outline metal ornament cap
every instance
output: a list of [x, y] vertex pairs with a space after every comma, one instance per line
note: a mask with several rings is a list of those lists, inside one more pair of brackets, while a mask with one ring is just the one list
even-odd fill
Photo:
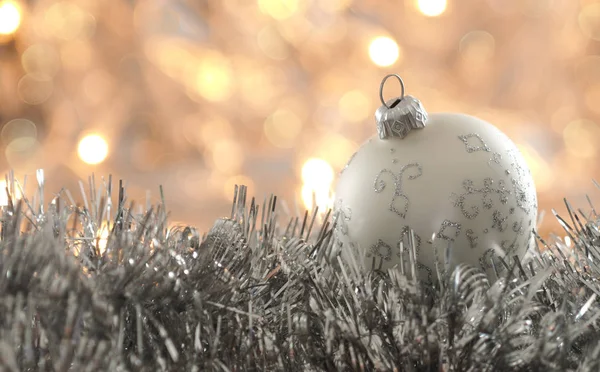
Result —
[[411, 130], [424, 128], [428, 117], [427, 113], [419, 100], [411, 96], [406, 96], [402, 99], [396, 98], [385, 103], [388, 105], [383, 105], [376, 111], [375, 116], [377, 123], [377, 131], [380, 139], [385, 139], [391, 137], [398, 137], [402, 138], [406, 137]]
[[[404, 84], [399, 75], [393, 74], [389, 74], [382, 80], [380, 88], [380, 99], [383, 105], [376, 111], [375, 115], [377, 126], [377, 131], [380, 139], [385, 139], [391, 137], [398, 137], [402, 138], [406, 137], [411, 130], [424, 128], [428, 117], [427, 113], [420, 101], [414, 97], [408, 95], [404, 96]], [[390, 77], [395, 77], [399, 80], [402, 89], [402, 93], [400, 97], [394, 98], [385, 102], [383, 96], [383, 90], [386, 80]]]

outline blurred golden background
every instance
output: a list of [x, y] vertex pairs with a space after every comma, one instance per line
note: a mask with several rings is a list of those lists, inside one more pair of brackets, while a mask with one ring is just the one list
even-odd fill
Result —
[[[374, 112], [379, 105], [378, 88], [383, 75], [399, 72], [406, 84], [407, 93], [419, 98], [429, 112], [446, 111], [466, 112], [495, 124], [519, 145], [535, 177], [541, 210], [564, 212], [563, 196], [585, 209], [585, 195], [599, 196], [591, 180], [600, 176], [600, 43], [600, 1], [578, 0], [179, 0], [78, 0], [52, 1], [0, 0], [0, 116], [2, 152], [0, 171], [14, 170], [19, 177], [44, 167], [48, 193], [67, 187], [75, 194], [91, 173], [127, 180], [130, 198], [144, 203], [148, 189], [154, 202], [159, 199], [158, 184], [165, 188], [167, 206], [175, 220], [208, 228], [217, 217], [228, 214], [234, 184], [248, 184], [250, 195], [278, 194], [292, 212], [316, 204], [328, 206], [336, 175], [359, 144], [375, 133]], [[552, 218], [546, 218], [543, 231], [557, 228]]]

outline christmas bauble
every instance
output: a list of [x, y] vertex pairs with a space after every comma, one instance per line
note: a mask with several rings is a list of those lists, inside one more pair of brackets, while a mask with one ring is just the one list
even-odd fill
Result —
[[[363, 260], [366, 268], [388, 268], [396, 265], [405, 267], [415, 255], [420, 279], [426, 281], [436, 281], [436, 259], [441, 268], [451, 268], [461, 262], [480, 267], [491, 275], [494, 256], [522, 256], [532, 243], [537, 211], [536, 194], [532, 177], [526, 163], [513, 142], [493, 125], [471, 116], [452, 113], [426, 114], [418, 100], [408, 96], [394, 99], [384, 104], [377, 112], [378, 135], [370, 139], [353, 155], [340, 175], [335, 194], [336, 238], [343, 257], [351, 254]], [[411, 242], [415, 248], [411, 254]]]

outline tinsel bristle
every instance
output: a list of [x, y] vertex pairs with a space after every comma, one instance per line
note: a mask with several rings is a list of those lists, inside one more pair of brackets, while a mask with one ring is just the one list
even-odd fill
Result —
[[[248, 200], [246, 187], [237, 187], [230, 217], [218, 219], [206, 235], [189, 226], [169, 227], [165, 201], [140, 213], [127, 200], [126, 191], [120, 183], [116, 204], [112, 205], [112, 179], [97, 186], [91, 177], [88, 190], [82, 185], [84, 205], [74, 205], [70, 194], [63, 190], [45, 207], [41, 198], [13, 200], [15, 180], [8, 180], [9, 205], [3, 208], [0, 247], [0, 371], [337, 371], [595, 371], [600, 369], [599, 293], [600, 221], [594, 209], [587, 215], [567, 204], [569, 220], [558, 217], [569, 240], [538, 238], [538, 245], [524, 262], [515, 257], [498, 257], [499, 278], [491, 283], [480, 269], [461, 264], [432, 287], [424, 288], [409, 270], [363, 270], [357, 261], [343, 262], [334, 249], [335, 218], [320, 218], [316, 210], [280, 224], [276, 197], [266, 198], [262, 206], [254, 199]], [[43, 174], [38, 176], [39, 194], [43, 195]]]

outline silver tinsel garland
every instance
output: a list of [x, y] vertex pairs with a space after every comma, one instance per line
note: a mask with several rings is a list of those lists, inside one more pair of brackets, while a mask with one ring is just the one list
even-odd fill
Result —
[[[332, 251], [335, 219], [315, 224], [316, 211], [278, 226], [276, 197], [268, 198], [260, 209], [254, 199], [246, 201], [246, 187], [237, 188], [230, 218], [218, 219], [206, 236], [191, 227], [168, 228], [165, 202], [139, 213], [127, 200], [123, 187], [119, 185], [118, 202], [113, 206], [110, 179], [97, 188], [92, 178], [83, 206], [75, 206], [69, 193], [62, 190], [46, 208], [42, 200], [11, 199], [4, 209], [0, 245], [0, 371], [337, 371], [596, 371], [600, 369], [600, 305], [596, 299], [600, 291], [600, 219], [592, 207], [589, 216], [568, 206], [570, 222], [558, 217], [572, 243], [568, 245], [556, 236], [551, 242], [538, 238], [538, 248], [530, 252], [531, 260], [522, 262], [512, 256], [496, 259], [498, 278], [492, 285], [478, 268], [461, 266], [440, 279], [437, 288], [423, 288], [412, 274], [414, 270], [382, 272], [375, 270], [366, 275], [356, 262], [342, 263]], [[7, 190], [10, 197], [21, 186], [10, 178]], [[38, 174], [39, 195], [43, 195], [43, 175]], [[103, 227], [110, 231], [104, 242], [101, 233]]]

